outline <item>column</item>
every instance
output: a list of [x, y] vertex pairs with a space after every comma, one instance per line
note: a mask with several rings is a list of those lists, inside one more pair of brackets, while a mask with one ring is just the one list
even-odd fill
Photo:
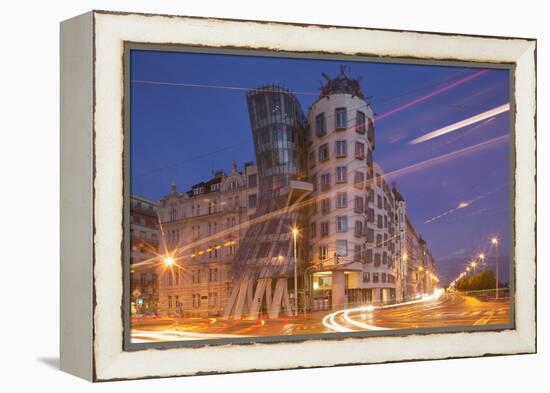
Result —
[[332, 271], [332, 309], [335, 310], [341, 308], [343, 308], [346, 302], [345, 289], [345, 275], [344, 271]]

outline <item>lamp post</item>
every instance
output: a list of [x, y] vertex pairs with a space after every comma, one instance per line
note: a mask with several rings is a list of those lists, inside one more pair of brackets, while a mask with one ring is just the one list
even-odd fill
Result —
[[496, 286], [496, 299], [500, 298], [499, 297], [499, 263], [498, 244], [498, 240], [495, 236], [491, 241], [491, 243], [495, 245], [496, 261], [496, 275], [495, 279], [496, 283], [495, 288]]
[[294, 316], [298, 316], [298, 293], [297, 286], [298, 288], [297, 281], [297, 236], [299, 232], [297, 228], [295, 226], [292, 230], [293, 239], [294, 259], [294, 307]]

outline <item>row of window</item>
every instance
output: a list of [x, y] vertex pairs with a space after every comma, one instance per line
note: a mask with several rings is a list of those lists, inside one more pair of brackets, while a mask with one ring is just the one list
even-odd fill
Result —
[[[240, 198], [239, 194], [228, 198], [225, 201], [221, 203], [226, 210], [230, 210], [241, 207]], [[171, 207], [169, 211], [169, 215], [167, 221], [175, 221], [181, 218], [185, 218], [186, 216], [185, 212], [181, 212], [175, 207]], [[220, 211], [218, 205], [218, 200], [213, 200], [208, 202], [207, 209], [207, 214], [214, 214]], [[201, 209], [202, 205], [200, 203], [196, 203], [191, 206], [191, 217], [199, 216], [203, 214]]]
[[[354, 196], [354, 212], [359, 213], [365, 212], [365, 207], [368, 203], [368, 197], [364, 198], [360, 196]], [[336, 207], [337, 209], [342, 208], [348, 208], [348, 201], [347, 192], [338, 192], [335, 197]], [[321, 212], [324, 215], [330, 213], [331, 209], [331, 198], [327, 197], [320, 200]], [[317, 214], [318, 210], [317, 207], [317, 203], [316, 201], [312, 203], [310, 211], [312, 215]], [[366, 210], [374, 216], [374, 209], [370, 208]], [[374, 219], [370, 220], [374, 222]]]
[[137, 231], [132, 228], [130, 230], [131, 239], [132, 238], [140, 240], [147, 241], [149, 240], [153, 242], [157, 242], [158, 240], [158, 236], [156, 232], [147, 232], [142, 230], [138, 231]]
[[[366, 248], [366, 245], [354, 244], [353, 257], [354, 262], [373, 263], [374, 267], [378, 267], [382, 265], [390, 265], [387, 267], [393, 268], [395, 265], [385, 250], [381, 253], [375, 252], [370, 248]], [[328, 261], [337, 262], [333, 259], [337, 256], [348, 256], [348, 240], [336, 240], [336, 252], [331, 256], [328, 255], [328, 245], [322, 245], [318, 246], [318, 255], [320, 261]]]
[[[336, 158], [344, 158], [348, 157], [348, 140], [336, 140], [335, 143], [335, 149], [334, 154]], [[330, 159], [330, 155], [329, 142], [319, 145], [317, 150], [318, 154], [318, 162], [321, 163], [326, 161]], [[354, 157], [359, 160], [364, 160], [366, 156], [365, 149], [365, 144], [362, 142], [356, 141], [354, 145]], [[316, 164], [315, 154], [315, 150], [311, 150], [309, 154], [309, 165], [312, 169]], [[369, 157], [372, 157], [371, 153], [369, 150], [368, 153]], [[372, 163], [372, 160], [369, 161]]]
[[[168, 242], [174, 243], [180, 241], [180, 227], [175, 229], [168, 229], [166, 232]], [[197, 240], [201, 238], [201, 224], [191, 226], [191, 235], [193, 240]], [[209, 222], [207, 225], [207, 235], [212, 235], [218, 233], [218, 222]], [[225, 228], [229, 229], [235, 227], [237, 223], [235, 215], [230, 217], [226, 217], [225, 224]], [[152, 240], [157, 240], [156, 233]]]
[[[337, 131], [346, 130], [348, 126], [348, 110], [344, 107], [337, 107], [334, 112], [334, 126]], [[373, 125], [372, 119], [366, 117], [365, 113], [361, 111], [356, 111], [355, 124], [355, 131], [360, 134], [364, 134], [368, 123], [370, 129]], [[325, 113], [324, 112], [319, 114], [315, 117], [315, 132], [318, 138], [327, 134], [327, 125]]]
[[[374, 229], [368, 228], [366, 223], [361, 220], [355, 220], [354, 225], [354, 235], [357, 237], [361, 237], [366, 236], [366, 241], [369, 243], [374, 243], [375, 238]], [[376, 235], [376, 247], [380, 248], [385, 246], [393, 250], [393, 243], [387, 233]], [[348, 217], [344, 215], [336, 217], [336, 227], [335, 232], [339, 233], [348, 232]], [[328, 237], [330, 234], [330, 221], [321, 221], [319, 224], [320, 237]], [[315, 238], [317, 235], [317, 223], [314, 222], [310, 224], [309, 234], [310, 238]]]
[[[217, 245], [208, 246], [204, 249], [192, 248], [191, 252], [191, 258], [195, 258], [199, 257], [211, 259], [215, 259], [219, 257], [223, 256], [222, 245], [216, 244]], [[226, 241], [223, 245], [225, 248], [225, 256], [231, 256], [236, 253], [237, 245], [236, 241]]]
[[142, 216], [134, 215], [136, 214], [131, 214], [130, 216], [130, 220], [131, 224], [137, 224], [141, 226], [155, 227], [157, 222], [153, 219], [149, 217], [146, 218]]
[[[331, 175], [330, 171], [325, 173], [322, 173], [319, 177], [320, 184], [318, 185], [317, 175], [311, 176], [310, 180], [313, 186], [314, 191], [320, 190], [321, 191], [326, 191], [330, 190], [332, 185], [331, 180]], [[335, 169], [335, 184], [343, 184], [348, 183], [348, 171], [347, 166], [336, 166]], [[353, 185], [357, 188], [361, 189], [365, 187], [365, 181], [366, 177], [364, 171], [356, 170], [353, 173]]]
[[[166, 272], [165, 282], [168, 287], [174, 286], [180, 286], [180, 272], [178, 269], [174, 269], [174, 270]], [[207, 282], [217, 282], [219, 279], [218, 268], [208, 268], [206, 271], [207, 275], [206, 278]], [[191, 280], [192, 284], [201, 284], [202, 269], [191, 270]]]
[[[198, 293], [192, 294], [192, 308], [201, 308], [201, 300], [208, 300], [208, 307], [216, 307], [218, 304], [218, 292], [209, 292], [207, 296], [203, 296]], [[167, 298], [167, 305], [168, 309], [176, 308], [178, 310], [183, 308], [183, 303], [179, 301], [179, 295], [172, 296], [170, 294]]]
[[371, 277], [373, 283], [379, 283], [377, 282], [388, 283], [395, 283], [395, 276], [391, 274], [387, 273], [381, 273], [375, 272], [371, 274], [370, 272], [364, 272], [363, 275], [363, 282], [371, 282]]
[[[237, 189], [241, 187], [241, 183], [237, 180], [233, 180], [227, 184], [225, 188], [227, 190], [233, 190]], [[201, 195], [205, 193], [205, 187], [203, 186], [200, 186], [193, 188], [192, 191], [193, 196]], [[222, 189], [221, 184], [222, 183], [216, 183], [209, 186], [210, 192], [220, 191]]]
[[130, 280], [132, 287], [133, 288], [137, 288], [138, 286], [143, 288], [149, 285], [153, 285], [158, 284], [158, 278], [157, 274], [153, 273], [148, 274], [146, 273], [137, 273], [131, 272], [130, 275]]

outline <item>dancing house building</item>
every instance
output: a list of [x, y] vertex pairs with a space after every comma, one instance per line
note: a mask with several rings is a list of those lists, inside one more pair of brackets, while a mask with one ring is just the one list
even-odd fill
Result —
[[[226, 177], [197, 186], [180, 196], [173, 193], [159, 203], [160, 218], [167, 217], [166, 230], [195, 234], [182, 242], [192, 248], [184, 269], [206, 269], [205, 263], [217, 265], [216, 279], [222, 281], [215, 293], [210, 289], [200, 289], [195, 278], [183, 280], [179, 287], [168, 289], [169, 279], [160, 279], [161, 305], [171, 308], [166, 296], [184, 300], [181, 305], [184, 316], [188, 307], [199, 315], [222, 315], [226, 318], [277, 318], [282, 312], [291, 315], [303, 310], [327, 310], [363, 304], [379, 304], [404, 301], [432, 291], [437, 280], [434, 261], [425, 242], [416, 232], [407, 214], [407, 204], [395, 186], [389, 185], [383, 170], [375, 161], [375, 116], [361, 89], [360, 80], [349, 77], [342, 69], [334, 79], [326, 76], [318, 97], [305, 116], [295, 95], [289, 90], [276, 86], [264, 86], [249, 92], [246, 96], [257, 164], [246, 166], [242, 174], [233, 167], [231, 176], [241, 179], [233, 190]], [[219, 205], [219, 211], [204, 216], [196, 213], [180, 218], [172, 214], [174, 207], [184, 203], [194, 206], [201, 200], [222, 199], [234, 192], [239, 193], [240, 211], [235, 228], [223, 226], [227, 214], [235, 214]], [[212, 232], [204, 239], [188, 230], [203, 226], [223, 228], [222, 233]], [[202, 256], [219, 247], [221, 260], [205, 262]], [[227, 244], [233, 244], [234, 250], [224, 250]], [[200, 187], [210, 187], [206, 196]], [[201, 301], [216, 307], [204, 308]], [[197, 308], [196, 297], [201, 305]]]

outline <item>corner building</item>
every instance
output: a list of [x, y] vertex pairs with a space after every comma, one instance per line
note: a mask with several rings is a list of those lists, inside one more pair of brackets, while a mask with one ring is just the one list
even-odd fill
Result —
[[369, 303], [377, 304], [394, 301], [396, 297], [396, 270], [395, 263], [396, 247], [395, 199], [382, 170], [373, 160], [375, 145], [374, 116], [373, 111], [361, 92], [359, 81], [349, 78], [342, 72], [336, 78], [327, 80], [318, 99], [311, 107], [308, 114], [309, 129], [307, 154], [310, 180], [314, 188], [311, 198], [308, 237], [312, 276], [311, 285], [311, 308], [316, 309], [335, 309], [350, 305]]

